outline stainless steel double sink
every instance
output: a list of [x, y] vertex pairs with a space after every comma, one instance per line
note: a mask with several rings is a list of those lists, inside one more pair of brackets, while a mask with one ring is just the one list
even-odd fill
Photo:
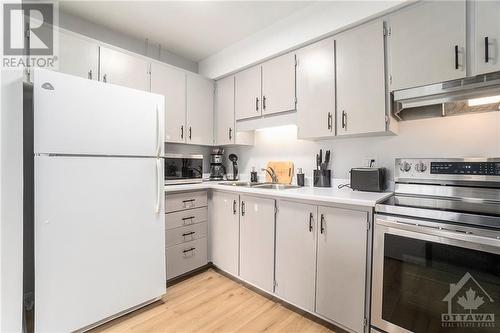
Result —
[[240, 182], [221, 182], [220, 185], [232, 186], [245, 187], [263, 189], [283, 190], [288, 189], [298, 188], [300, 186], [284, 184], [270, 183], [262, 183]]

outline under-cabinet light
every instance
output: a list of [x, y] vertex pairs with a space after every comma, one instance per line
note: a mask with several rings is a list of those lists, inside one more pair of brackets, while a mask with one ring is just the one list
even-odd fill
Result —
[[490, 104], [499, 103], [500, 101], [500, 95], [496, 96], [492, 96], [480, 98], [473, 99], [469, 99], [468, 102], [468, 106], [476, 106]]

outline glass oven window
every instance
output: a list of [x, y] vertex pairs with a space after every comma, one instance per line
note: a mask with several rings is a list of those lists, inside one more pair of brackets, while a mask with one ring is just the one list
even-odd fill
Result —
[[419, 333], [458, 332], [481, 333], [500, 332], [500, 256], [496, 254], [389, 234], [385, 234], [384, 243], [382, 318], [387, 321], [410, 331]]
[[191, 179], [202, 178], [203, 170], [203, 159], [185, 158], [165, 158], [165, 180], [174, 180]]

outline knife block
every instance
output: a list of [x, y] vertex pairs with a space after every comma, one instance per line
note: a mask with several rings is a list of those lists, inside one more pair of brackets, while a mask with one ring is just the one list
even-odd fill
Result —
[[317, 170], [313, 170], [313, 186], [316, 187], [331, 187], [331, 170], [329, 169], [319, 170], [315, 169]]

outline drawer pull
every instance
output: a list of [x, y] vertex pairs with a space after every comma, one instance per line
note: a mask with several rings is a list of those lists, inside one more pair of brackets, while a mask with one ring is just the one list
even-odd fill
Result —
[[196, 248], [195, 247], [191, 247], [193, 248], [186, 249], [182, 251], [183, 254], [185, 258], [189, 256], [187, 255], [190, 254], [190, 256], [194, 256], [195, 252], [194, 252]]
[[188, 217], [182, 218], [183, 221], [190, 220], [195, 218], [195, 216], [192, 216]]
[[181, 201], [184, 203], [193, 202], [196, 200], [194, 199], [190, 199], [189, 200], [185, 200]]
[[197, 232], [192, 231], [191, 232], [183, 233], [182, 236], [184, 237], [192, 235], [193, 235]]
[[183, 200], [183, 202], [182, 200], [184, 208], [191, 208], [195, 207], [195, 199], [191, 199], [187, 200]]

